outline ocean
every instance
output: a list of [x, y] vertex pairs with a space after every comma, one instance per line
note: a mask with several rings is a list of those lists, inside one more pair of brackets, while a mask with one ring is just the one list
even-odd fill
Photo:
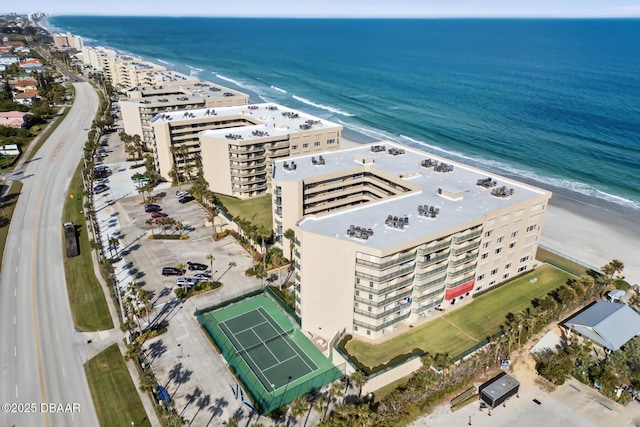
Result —
[[272, 19], [60, 16], [49, 19], [48, 26], [82, 36], [88, 45], [101, 45], [134, 55], [202, 79], [237, 88], [250, 94], [253, 102], [277, 102], [345, 125], [345, 136], [363, 142], [387, 138], [503, 174], [529, 180], [578, 200], [620, 209], [636, 217], [640, 211], [640, 19], [567, 20], [525, 19], [362, 20], [348, 19]]

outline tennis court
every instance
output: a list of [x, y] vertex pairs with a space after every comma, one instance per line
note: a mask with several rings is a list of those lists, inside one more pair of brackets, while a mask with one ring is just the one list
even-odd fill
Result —
[[215, 311], [198, 314], [198, 320], [214, 341], [224, 358], [250, 394], [261, 413], [266, 414], [298, 397], [323, 386], [343, 376], [344, 366], [340, 370], [312, 343], [306, 337], [271, 299], [263, 295], [246, 299]]
[[220, 323], [218, 325], [267, 390], [276, 390], [290, 382], [318, 369], [316, 365], [300, 348], [290, 337], [294, 330], [284, 331], [262, 307], [260, 307]]

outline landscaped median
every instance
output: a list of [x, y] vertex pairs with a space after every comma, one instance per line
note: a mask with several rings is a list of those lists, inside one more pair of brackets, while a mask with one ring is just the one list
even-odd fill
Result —
[[[545, 263], [534, 270], [515, 279], [507, 284], [477, 297], [470, 304], [445, 315], [439, 318], [416, 327], [398, 336], [380, 344], [374, 344], [354, 339], [347, 342], [345, 347], [349, 354], [361, 364], [374, 370], [403, 355], [420, 351], [431, 355], [442, 354], [454, 357], [499, 332], [502, 326], [507, 320], [507, 314], [520, 312], [531, 305], [532, 300], [543, 297], [575, 276]], [[534, 284], [529, 281], [533, 278], [537, 279]]]
[[[77, 169], [71, 181], [63, 213], [63, 222], [71, 222], [79, 227], [79, 239], [80, 255], [72, 258], [64, 258], [65, 270], [69, 299], [72, 315], [76, 328], [82, 331], [108, 330], [114, 327], [102, 288], [95, 275], [87, 227], [84, 215], [83, 196], [83, 188], [81, 176], [82, 163]], [[64, 232], [60, 223], [60, 233]]]
[[114, 344], [85, 363], [85, 370], [100, 426], [119, 426], [142, 425], [147, 420], [147, 416], [135, 386], [128, 372], [126, 364], [117, 344]]

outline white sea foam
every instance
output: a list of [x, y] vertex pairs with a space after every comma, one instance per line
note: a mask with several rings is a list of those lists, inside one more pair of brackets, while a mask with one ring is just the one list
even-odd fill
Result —
[[270, 87], [274, 90], [284, 94], [285, 94], [289, 93], [285, 90], [275, 86], [271, 85]]
[[173, 67], [176, 65], [174, 64], [169, 62], [161, 59], [160, 58], [156, 58], [154, 59], [161, 63]]
[[352, 117], [355, 115], [345, 112], [344, 112], [337, 108], [321, 104], [316, 103], [310, 100], [296, 95], [292, 95], [292, 99], [293, 98], [305, 104], [337, 114], [348, 117]]
[[242, 83], [237, 80], [224, 76], [220, 74], [216, 74], [217, 77], [222, 80], [227, 81], [241, 88], [250, 89]]

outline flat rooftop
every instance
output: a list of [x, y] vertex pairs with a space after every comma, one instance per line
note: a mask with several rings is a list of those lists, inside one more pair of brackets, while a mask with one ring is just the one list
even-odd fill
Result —
[[[202, 131], [200, 135], [209, 137], [231, 139], [238, 142], [262, 139], [266, 137], [282, 136], [309, 130], [324, 130], [332, 128], [342, 129], [341, 125], [298, 111], [273, 103], [263, 103], [259, 104], [225, 107], [196, 109], [185, 111], [168, 112], [156, 115], [150, 123], [180, 122], [181, 124], [204, 119], [224, 121], [226, 117], [236, 120], [240, 117], [251, 123], [228, 128]], [[233, 134], [233, 138], [226, 137]]]
[[185, 85], [170, 85], [166, 86], [158, 85], [130, 89], [128, 93], [138, 93], [141, 98], [130, 98], [122, 101], [125, 102], [131, 102], [140, 104], [183, 103], [187, 104], [195, 102], [201, 102], [207, 98], [218, 98], [236, 96], [240, 96], [249, 97], [246, 94], [226, 87], [203, 81], [204, 82], [193, 83], [193, 79], [183, 74], [172, 72], [158, 72], [157, 74], [162, 75], [164, 80], [173, 82], [180, 81], [184, 81]]
[[[380, 250], [410, 241], [417, 237], [445, 231], [467, 222], [483, 223], [486, 215], [490, 212], [550, 193], [544, 190], [426, 152], [388, 141], [381, 141], [350, 149], [322, 153], [325, 165], [312, 165], [312, 157], [319, 158], [319, 153], [274, 162], [274, 181], [298, 181], [359, 168], [365, 169], [361, 159], [367, 159], [369, 171], [378, 170], [398, 178], [399, 182], [404, 182], [417, 186], [419, 190], [411, 191], [384, 199], [363, 204], [332, 213], [306, 216], [298, 225], [303, 230], [357, 243]], [[374, 234], [366, 240], [349, 237], [345, 231], [352, 225], [372, 229]], [[453, 166], [453, 170], [446, 173], [437, 172], [432, 168], [421, 167], [421, 162], [428, 159]], [[384, 225], [388, 215], [409, 218], [409, 224], [402, 229]], [[439, 213], [435, 219], [423, 217], [418, 214], [418, 205], [429, 205], [439, 209]], [[496, 185], [487, 188], [477, 185], [478, 180], [490, 178]], [[507, 191], [507, 197], [495, 197], [491, 192], [504, 186]], [[284, 163], [293, 161], [297, 167], [293, 170], [285, 170]], [[372, 152], [371, 147], [385, 145], [385, 151]], [[404, 150], [403, 154], [391, 155], [394, 150]], [[439, 189], [443, 189], [449, 196], [438, 195]], [[510, 188], [514, 193], [508, 196]]]

